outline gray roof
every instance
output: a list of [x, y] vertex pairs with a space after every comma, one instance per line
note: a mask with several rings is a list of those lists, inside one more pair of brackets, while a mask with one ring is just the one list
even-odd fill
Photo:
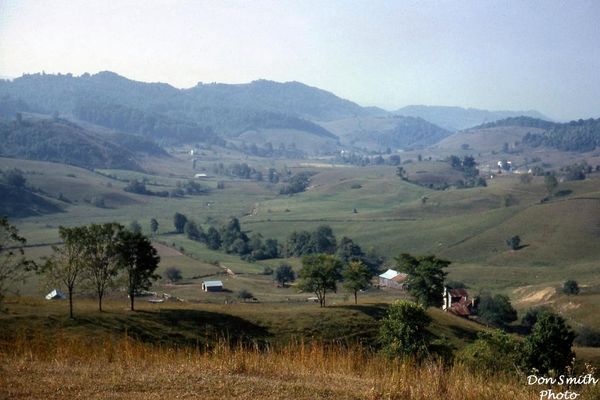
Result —
[[214, 281], [204, 281], [203, 284], [206, 287], [210, 287], [221, 286], [222, 288], [223, 284], [222, 281], [218, 280]]

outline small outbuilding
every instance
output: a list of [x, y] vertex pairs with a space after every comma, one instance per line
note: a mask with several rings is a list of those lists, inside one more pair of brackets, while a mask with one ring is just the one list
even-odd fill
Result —
[[387, 287], [399, 289], [405, 289], [405, 284], [408, 278], [408, 275], [391, 269], [388, 269], [387, 271], [379, 275], [379, 287]]
[[475, 299], [470, 297], [466, 289], [461, 288], [459, 289], [455, 289], [444, 287], [442, 308], [443, 310], [462, 317], [469, 317], [473, 312], [475, 305]]
[[55, 289], [53, 290], [45, 296], [46, 300], [62, 300], [66, 299], [66, 295], [64, 293], [57, 289]]
[[223, 287], [223, 285], [222, 281], [218, 280], [214, 281], [204, 281], [202, 284], [202, 290], [206, 292], [215, 292], [222, 291]]

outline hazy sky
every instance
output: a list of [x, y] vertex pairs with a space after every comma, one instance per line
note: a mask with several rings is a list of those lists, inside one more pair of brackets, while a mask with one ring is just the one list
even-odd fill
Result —
[[283, 81], [295, 80], [325, 89], [363, 105], [377, 105], [391, 110], [410, 104], [451, 105], [492, 109], [535, 109], [559, 119], [600, 117], [600, 1], [519, 1], [348, 1], [321, 0], [317, 1], [148, 1], [0, 0], [0, 75], [13, 77], [35, 72], [79, 74], [110, 70], [136, 80], [166, 82], [178, 87], [190, 87], [200, 81], [238, 83], [262, 78]]

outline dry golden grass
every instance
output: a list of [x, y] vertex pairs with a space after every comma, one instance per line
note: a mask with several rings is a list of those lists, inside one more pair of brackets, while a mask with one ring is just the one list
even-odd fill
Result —
[[5, 399], [175, 399], [188, 398], [221, 399], [231, 398], [250, 399], [456, 399], [470, 400], [491, 399], [534, 399], [540, 397], [538, 393], [525, 385], [524, 379], [499, 373], [489, 376], [471, 373], [461, 365], [446, 367], [432, 361], [419, 366], [409, 361], [390, 360], [367, 352], [358, 347], [331, 346], [297, 343], [277, 348], [262, 349], [230, 346], [224, 343], [203, 349], [175, 348], [144, 344], [125, 337], [115, 340], [98, 338], [93, 340], [59, 334], [48, 334], [12, 339], [2, 344], [0, 351], [0, 398]]

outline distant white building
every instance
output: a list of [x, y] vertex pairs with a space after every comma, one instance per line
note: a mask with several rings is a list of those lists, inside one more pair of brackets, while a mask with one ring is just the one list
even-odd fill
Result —
[[406, 280], [408, 279], [408, 275], [391, 269], [388, 269], [387, 271], [379, 275], [379, 287], [387, 287], [401, 289], [405, 289]]
[[193, 176], [197, 179], [206, 179], [210, 177], [205, 173], [198, 173]]
[[206, 292], [213, 292], [222, 291], [223, 287], [223, 285], [222, 281], [218, 280], [214, 281], [204, 281], [202, 284], [202, 290]]
[[66, 297], [66, 295], [62, 292], [56, 289], [53, 290], [45, 296], [46, 300], [64, 300]]

